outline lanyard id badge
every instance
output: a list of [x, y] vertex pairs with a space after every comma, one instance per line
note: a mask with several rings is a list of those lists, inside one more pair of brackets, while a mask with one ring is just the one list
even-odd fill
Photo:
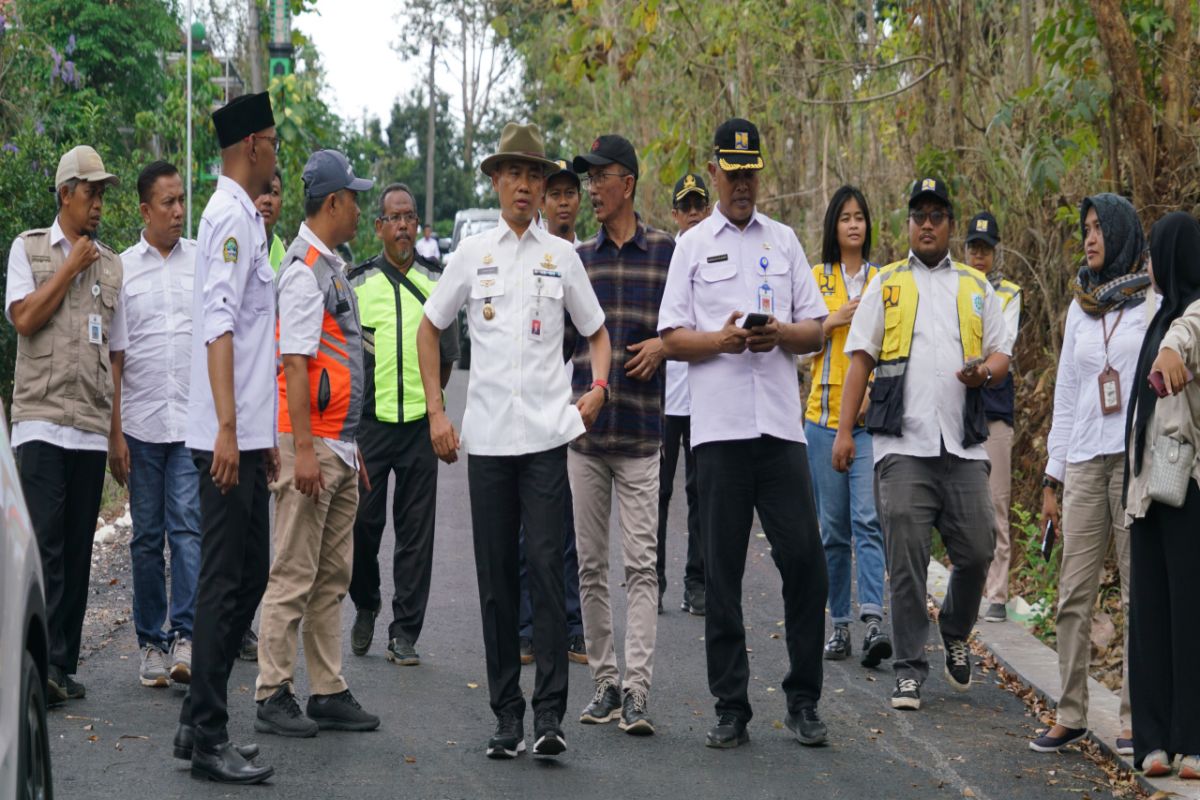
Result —
[[102, 344], [102, 320], [100, 314], [89, 314], [88, 321], [88, 334], [89, 344], [98, 345]]
[[1110, 365], [1108, 356], [1109, 342], [1119, 325], [1125, 309], [1121, 309], [1111, 331], [1107, 327], [1106, 317], [1101, 317], [1102, 326], [1104, 333], [1103, 337], [1105, 357], [1105, 364], [1098, 377], [1098, 387], [1101, 412], [1106, 416], [1120, 412], [1122, 408], [1120, 374]]
[[772, 288], [766, 281], [758, 287], [757, 294], [757, 298], [758, 312], [769, 315], [773, 315], [774, 311], [774, 293]]

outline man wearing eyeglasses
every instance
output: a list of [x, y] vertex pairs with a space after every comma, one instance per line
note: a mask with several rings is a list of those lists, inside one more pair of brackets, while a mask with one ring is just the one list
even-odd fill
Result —
[[[437, 276], [416, 261], [414, 244], [418, 228], [414, 195], [404, 183], [393, 183], [382, 189], [374, 230], [383, 247], [381, 253], [350, 271], [347, 277], [355, 287], [363, 329], [365, 390], [358, 440], [371, 486], [360, 502], [354, 527], [353, 567], [349, 593], [357, 611], [351, 634], [352, 653], [363, 657], [371, 646], [377, 616], [382, 607], [378, 556], [386, 520], [389, 475], [395, 474], [393, 509], [394, 531], [392, 620], [388, 629], [387, 660], [403, 666], [419, 666], [420, 659], [415, 647], [423, 626], [431, 580], [437, 487], [437, 459], [432, 446], [417, 353], [417, 334], [425, 301], [433, 291]], [[440, 386], [446, 387], [460, 351], [457, 319], [440, 336]]]
[[934, 177], [915, 181], [909, 200], [909, 257], [884, 267], [865, 290], [844, 346], [852, 361], [845, 382], [841, 419], [833, 450], [833, 466], [844, 473], [856, 454], [852, 433], [871, 370], [874, 374], [866, 423], [873, 436], [878, 508], [888, 550], [896, 683], [892, 696], [893, 709], [920, 709], [920, 687], [928, 676], [926, 584], [932, 529], [936, 525], [954, 566], [938, 622], [945, 649], [945, 674], [952, 688], [963, 693], [970, 689], [971, 673], [967, 640], [977, 615], [994, 544], [988, 458], [983, 445], [989, 432], [981, 389], [999, 385], [1008, 373], [1011, 345], [999, 299], [984, 273], [950, 259], [949, 248], [955, 218], [946, 185]]

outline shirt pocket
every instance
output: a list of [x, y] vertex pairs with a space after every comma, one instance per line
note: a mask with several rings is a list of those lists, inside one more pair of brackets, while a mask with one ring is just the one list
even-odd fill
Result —
[[123, 295], [126, 305], [125, 311], [127, 328], [131, 332], [142, 325], [162, 316], [165, 311], [161, 303], [156, 303], [153, 292], [154, 286], [153, 276], [146, 275], [130, 281], [123, 287]]
[[694, 282], [695, 303], [699, 312], [697, 316], [698, 328], [702, 325], [702, 317], [708, 317], [719, 329], [733, 310], [740, 310], [746, 312], [756, 310], [757, 306], [751, 307], [747, 305], [748, 300], [744, 298], [741, 284], [737, 279], [738, 270], [736, 264], [731, 261], [703, 264], [696, 270]]
[[[497, 323], [497, 306], [506, 293], [506, 288], [504, 278], [494, 275], [476, 276], [471, 285], [470, 294], [468, 326], [475, 325], [483, 329], [494, 327]], [[487, 318], [489, 308], [491, 319]]]
[[246, 301], [252, 313], [256, 316], [274, 315], [275, 311], [275, 290], [274, 281], [275, 275], [268, 259], [264, 257], [258, 264], [247, 282], [246, 293]]

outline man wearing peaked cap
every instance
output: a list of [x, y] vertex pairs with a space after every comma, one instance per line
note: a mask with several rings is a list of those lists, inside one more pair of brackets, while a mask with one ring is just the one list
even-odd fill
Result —
[[691, 394], [691, 441], [694, 449], [703, 537], [706, 594], [705, 637], [710, 692], [716, 697], [717, 724], [707, 732], [706, 745], [718, 748], [736, 747], [748, 741], [747, 724], [753, 716], [748, 691], [750, 675], [742, 613], [742, 581], [753, 513], [757, 511], [781, 576], [789, 670], [782, 684], [787, 704], [785, 724], [802, 745], [824, 745], [828, 731], [817, 710], [822, 688], [822, 662], [827, 576], [808, 467], [795, 355], [816, 351], [822, 346], [821, 321], [828, 313], [795, 232], [757, 211], [758, 176], [764, 165], [758, 130], [750, 121], [734, 118], [717, 128], [708, 170], [720, 201], [712, 214], [677, 240], [658, 321], [669, 358], [687, 361]]
[[50, 227], [26, 231], [13, 240], [9, 256], [5, 312], [18, 334], [13, 392], [11, 443], [42, 561], [46, 584], [49, 659], [46, 690], [51, 704], [85, 697], [85, 687], [74, 680], [86, 607], [95, 521], [101, 500], [114, 391], [110, 369], [109, 335], [124, 275], [120, 256], [96, 239], [106, 188], [119, 180], [106, 170], [98, 153], [90, 146], [78, 146], [62, 155], [55, 176], [56, 217]]
[[709, 193], [703, 178], [698, 173], [687, 173], [676, 182], [672, 194], [672, 217], [678, 229], [678, 233], [682, 234], [708, 216], [711, 209]]
[[[272, 488], [276, 498], [274, 556], [260, 620], [256, 724], [257, 731], [293, 737], [312, 737], [320, 729], [367, 731], [377, 729], [380, 719], [360, 708], [341, 673], [342, 649], [341, 603], [350, 584], [353, 526], [358, 505], [358, 482], [370, 487], [356, 438], [363, 405], [363, 348], [358, 306], [336, 248], [354, 239], [359, 220], [358, 193], [371, 189], [374, 181], [355, 177], [347, 158], [336, 149], [313, 152], [303, 170], [305, 220], [285, 257], [278, 276], [278, 348], [283, 368], [278, 377], [280, 476]], [[295, 698], [295, 669], [301, 625], [310, 691], [304, 716]]]
[[[498, 724], [485, 749], [488, 758], [515, 758], [526, 749], [524, 726], [525, 701], [520, 687], [518, 531], [523, 527], [533, 604], [533, 632], [536, 672], [532, 702], [534, 713], [534, 756], [554, 757], [567, 749], [561, 725], [567, 697], [568, 670], [563, 592], [563, 529], [568, 443], [582, 434], [595, 420], [606, 399], [610, 346], [602, 310], [573, 245], [541, 229], [533, 220], [545, 188], [544, 174], [558, 165], [546, 157], [538, 127], [508, 122], [496, 152], [483, 160], [481, 170], [490, 177], [501, 208], [500, 224], [463, 241], [428, 300], [418, 334], [418, 349], [432, 444], [438, 457], [449, 464], [458, 460], [459, 438], [445, 411], [440, 384], [439, 331], [448, 328], [466, 302], [473, 357], [461, 439], [467, 453], [473, 534], [491, 707]], [[591, 389], [574, 404], [561, 359], [566, 311], [596, 357]]]
[[264, 93], [239, 97], [212, 114], [221, 149], [222, 173], [201, 218], [196, 245], [192, 357], [186, 441], [200, 474], [201, 556], [193, 636], [193, 657], [190, 690], [182, 705], [174, 749], [175, 757], [191, 760], [193, 776], [229, 783], [258, 783], [271, 777], [274, 768], [252, 764], [257, 745], [233, 746], [228, 740], [227, 682], [245, 630], [249, 626], [267, 582], [269, 563], [268, 482], [278, 478], [279, 464], [276, 429], [275, 294], [264, 223], [252, 200], [270, 189], [278, 144], [269, 97]]
[[[987, 426], [981, 389], [1000, 385], [1007, 375], [1011, 342], [996, 293], [983, 273], [951, 259], [949, 246], [955, 217], [945, 182], [928, 176], [914, 182], [909, 199], [909, 252], [907, 258], [882, 268], [863, 293], [843, 349], [852, 360], [845, 379], [840, 418], [832, 454], [834, 468], [845, 473], [855, 455], [853, 431], [872, 369], [875, 374], [865, 423], [872, 436], [878, 514], [884, 532], [890, 578], [895, 684], [890, 704], [896, 709], [917, 710], [921, 705], [920, 690], [930, 671], [927, 655], [928, 623], [925, 586], [932, 528], [936, 524], [954, 565], [938, 622], [945, 649], [944, 673], [952, 688], [963, 693], [971, 687], [971, 667], [967, 639], [976, 620], [994, 543], [993, 526], [978, 523], [993, 516], [988, 484]], [[946, 331], [953, 332], [947, 348]]]

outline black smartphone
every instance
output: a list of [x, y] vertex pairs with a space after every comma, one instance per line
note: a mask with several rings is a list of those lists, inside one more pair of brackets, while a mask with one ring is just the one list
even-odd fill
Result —
[[745, 329], [749, 329], [766, 325], [769, 319], [768, 315], [760, 313], [750, 313], [744, 319], [742, 327]]
[[1057, 533], [1052, 519], [1048, 519], [1045, 526], [1041, 546], [1041, 554], [1044, 559], [1049, 560], [1056, 542], [1057, 537]]

